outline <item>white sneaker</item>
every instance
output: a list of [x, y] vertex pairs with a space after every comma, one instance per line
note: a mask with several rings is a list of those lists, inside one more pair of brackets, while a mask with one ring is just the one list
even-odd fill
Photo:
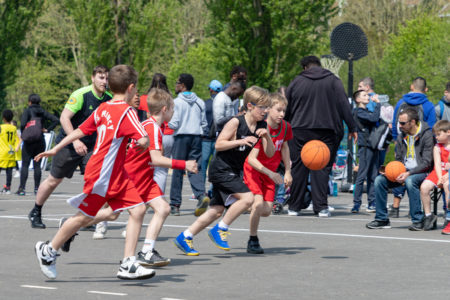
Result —
[[331, 217], [331, 213], [330, 213], [329, 209], [325, 209], [321, 210], [318, 214], [318, 217], [322, 218], [326, 218]]
[[328, 206], [329, 213], [330, 212], [336, 211], [335, 210], [335, 208], [331, 206]]
[[58, 255], [51, 255], [49, 251], [48, 250], [48, 245], [49, 241], [45, 242], [40, 241], [36, 243], [35, 248], [35, 252], [42, 272], [45, 276], [51, 279], [55, 279], [57, 275], [56, 268], [55, 263], [56, 265], [56, 256]]
[[288, 215], [291, 216], [300, 216], [300, 212], [299, 211], [289, 210], [288, 211]]
[[139, 279], [145, 279], [152, 278], [155, 274], [155, 270], [141, 266], [136, 260], [134, 256], [132, 260], [129, 256], [122, 262], [121, 263], [117, 276], [120, 279], [126, 280]]
[[312, 201], [307, 208], [303, 210], [308, 211], [313, 211], [313, 206]]
[[98, 223], [96, 226], [95, 232], [93, 234], [93, 239], [96, 240], [104, 239], [107, 231], [107, 222], [105, 221]]
[[126, 230], [123, 230], [121, 234], [123, 238], [126, 238], [126, 232], [127, 234]]

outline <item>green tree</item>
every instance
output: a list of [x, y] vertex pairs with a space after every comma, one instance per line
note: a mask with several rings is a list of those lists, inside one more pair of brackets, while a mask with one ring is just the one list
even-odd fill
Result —
[[37, 16], [40, 12], [44, 0], [20, 0], [12, 1], [0, 1], [0, 14], [1, 18], [0, 27], [0, 111], [6, 106], [5, 100], [6, 92], [5, 90], [6, 86], [13, 82], [16, 68], [19, 66], [20, 59], [24, 54], [24, 50], [21, 44], [25, 37], [27, 31]]
[[441, 18], [437, 16], [422, 16], [406, 22], [406, 26], [401, 26], [398, 34], [391, 35], [389, 42], [386, 46], [383, 57], [380, 62], [375, 76], [375, 80], [379, 85], [383, 86], [384, 92], [391, 96], [394, 104], [401, 96], [409, 91], [409, 86], [414, 78], [418, 76], [424, 77], [427, 81], [429, 90], [428, 95], [430, 100], [436, 102], [441, 98], [446, 83], [450, 77], [449, 71], [450, 63], [450, 50], [448, 46], [450, 43], [450, 20], [447, 18]]
[[210, 10], [214, 21], [210, 23], [211, 34], [215, 36], [217, 55], [227, 57], [223, 61], [225, 65], [220, 66], [220, 69], [227, 73], [233, 65], [238, 64], [245, 66], [248, 70], [249, 82], [272, 89], [284, 84], [288, 84], [299, 71], [298, 64], [302, 56], [315, 53], [319, 49], [328, 29], [328, 20], [335, 14], [336, 10], [333, 6], [335, 1], [331, 0], [318, 1], [296, 0], [256, 0], [252, 1], [240, 0], [204, 0]]

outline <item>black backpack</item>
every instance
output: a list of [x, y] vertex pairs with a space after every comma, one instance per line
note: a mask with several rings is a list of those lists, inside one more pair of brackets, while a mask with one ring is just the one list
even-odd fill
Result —
[[35, 116], [32, 111], [30, 111], [31, 115], [31, 120], [28, 121], [25, 127], [25, 128], [21, 134], [21, 139], [25, 142], [29, 143], [39, 141], [42, 137], [42, 118]]

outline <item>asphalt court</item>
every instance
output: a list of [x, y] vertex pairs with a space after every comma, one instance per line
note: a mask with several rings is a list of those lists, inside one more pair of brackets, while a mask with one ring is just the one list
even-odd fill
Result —
[[[38, 241], [51, 239], [57, 230], [59, 219], [75, 212], [64, 200], [82, 191], [82, 176], [76, 174], [72, 179], [64, 181], [47, 202], [42, 213], [47, 230], [31, 229], [27, 216], [34, 203], [34, 195], [29, 193], [24, 197], [0, 194], [0, 265], [0, 299], [118, 299], [122, 298], [149, 299], [380, 299], [422, 299], [426, 297], [437, 299], [448, 299], [448, 286], [450, 237], [441, 235], [440, 229], [426, 232], [413, 232], [406, 230], [411, 221], [407, 218], [408, 206], [406, 199], [402, 202], [400, 219], [391, 219], [392, 229], [370, 230], [365, 228], [365, 224], [373, 219], [374, 213], [349, 214], [353, 195], [341, 192], [338, 197], [329, 197], [330, 203], [336, 208], [331, 218], [320, 219], [307, 212], [298, 217], [279, 215], [261, 219], [259, 240], [266, 253], [262, 255], [252, 255], [245, 253], [248, 236], [248, 215], [243, 215], [232, 225], [229, 240], [231, 251], [226, 252], [215, 247], [208, 238], [206, 230], [194, 238], [194, 246], [201, 254], [197, 257], [184, 256], [174, 245], [171, 240], [195, 220], [193, 213], [196, 202], [187, 200], [191, 192], [188, 182], [184, 181], [181, 217], [169, 216], [155, 247], [164, 256], [172, 258], [172, 263], [165, 268], [156, 268], [156, 277], [142, 281], [122, 281], [116, 278], [119, 261], [122, 257], [124, 239], [120, 236], [127, 218], [126, 214], [121, 215], [117, 221], [110, 224], [106, 239], [98, 241], [92, 240], [92, 232], [82, 231], [76, 238], [69, 253], [62, 253], [57, 262], [58, 276], [56, 280], [47, 280], [40, 271], [34, 252], [34, 244]], [[440, 202], [438, 228], [443, 227], [442, 206]], [[27, 192], [31, 191], [32, 177], [30, 173]], [[143, 224], [147, 224], [153, 214], [147, 214]], [[12, 190], [17, 190], [18, 179], [14, 179]], [[2, 172], [0, 179], [2, 185], [6, 177]], [[137, 248], [142, 247], [142, 239]]]

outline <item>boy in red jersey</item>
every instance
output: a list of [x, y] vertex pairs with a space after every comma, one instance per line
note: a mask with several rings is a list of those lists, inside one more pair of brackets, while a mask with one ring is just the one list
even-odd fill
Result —
[[136, 112], [130, 105], [131, 101], [136, 93], [137, 73], [132, 67], [124, 65], [117, 65], [110, 70], [109, 77], [109, 86], [114, 95], [112, 100], [102, 104], [75, 130], [67, 136], [51, 150], [38, 154], [34, 160], [38, 161], [44, 157], [53, 156], [66, 145], [84, 136], [97, 132], [97, 138], [93, 153], [86, 167], [83, 193], [68, 200], [71, 205], [78, 208], [79, 212], [67, 220], [58, 231], [51, 242], [36, 242], [35, 250], [41, 269], [45, 276], [52, 279], [56, 278], [56, 271], [55, 267], [57, 252], [65, 242], [81, 228], [90, 222], [105, 203], [109, 204], [109, 210], [118, 213], [123, 210], [128, 210], [130, 216], [127, 225], [128, 234], [125, 241], [124, 258], [121, 263], [116, 277], [123, 279], [146, 279], [154, 276], [155, 270], [147, 269], [137, 263], [134, 255], [145, 211], [145, 207], [139, 194], [123, 168], [128, 138], [134, 138], [141, 149], [146, 149], [150, 143], [145, 130], [139, 122]]
[[287, 105], [287, 99], [279, 93], [270, 94], [271, 104], [266, 121], [268, 125], [268, 129], [275, 148], [275, 154], [270, 158], [265, 155], [264, 151], [260, 151], [261, 147], [260, 142], [252, 149], [244, 165], [244, 181], [254, 195], [254, 201], [250, 216], [250, 236], [247, 248], [247, 253], [257, 254], [261, 254], [265, 252], [261, 247], [257, 235], [258, 226], [261, 216], [266, 217], [270, 215], [272, 208], [275, 195], [275, 184], [283, 184], [283, 179], [276, 171], [282, 159], [285, 167], [284, 183], [286, 187], [290, 186], [292, 182], [289, 148], [287, 142], [293, 138], [292, 129], [289, 123], [283, 120]]

